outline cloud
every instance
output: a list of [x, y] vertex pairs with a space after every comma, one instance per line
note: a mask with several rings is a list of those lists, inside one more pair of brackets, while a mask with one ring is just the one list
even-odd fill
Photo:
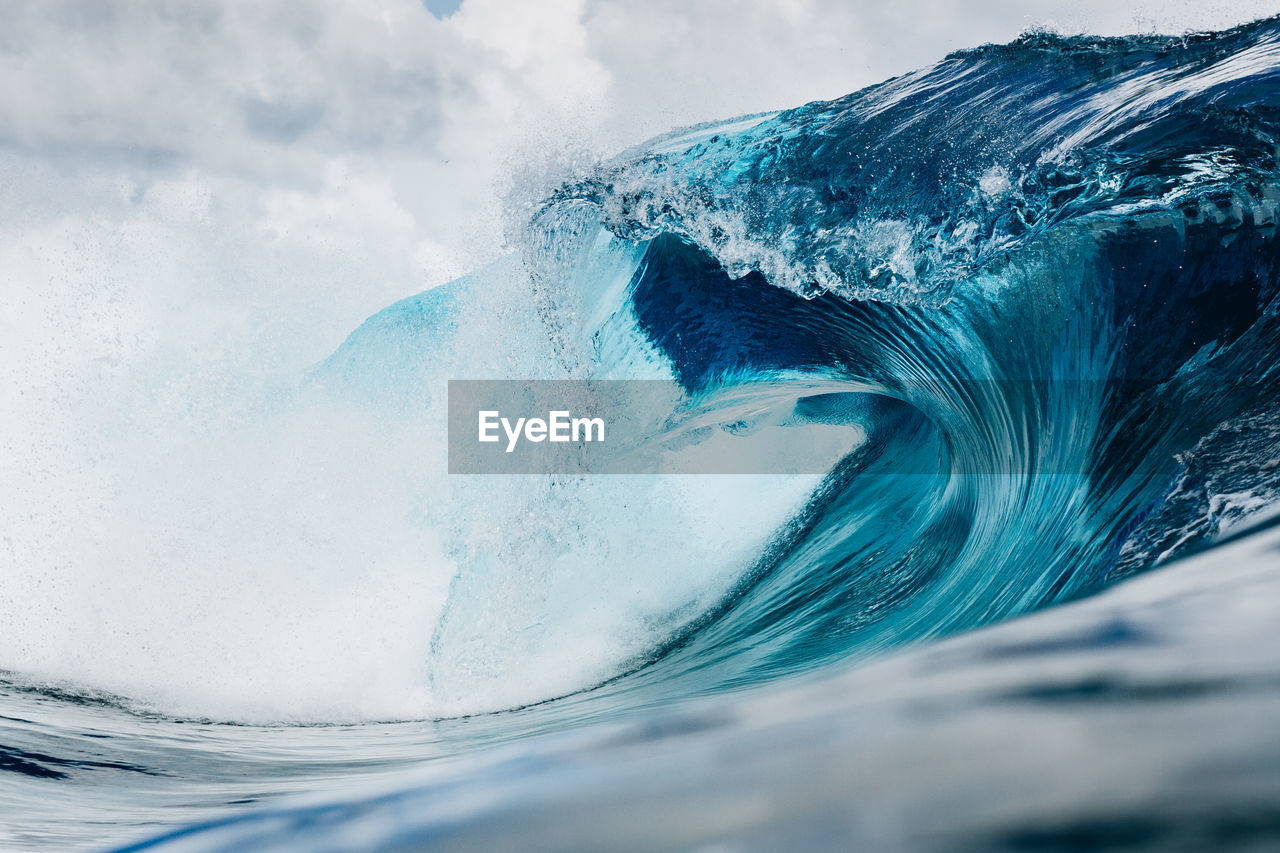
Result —
[[571, 43], [578, 13], [575, 3], [539, 4], [537, 15], [501, 13], [478, 1], [448, 21], [439, 21], [416, 0], [322, 3], [275, 0], [259, 3], [98, 3], [93, 0], [55, 0], [40, 4], [7, 3], [6, 32], [0, 44], [0, 71], [8, 82], [0, 99], [0, 140], [14, 148], [45, 153], [68, 151], [86, 156], [111, 148], [163, 151], [206, 168], [243, 170], [267, 179], [261, 169], [301, 155], [400, 151], [427, 158], [441, 151], [442, 138], [472, 122], [488, 127], [520, 102], [532, 110], [575, 97], [576, 88], [593, 88], [594, 68]]
[[[504, 224], [496, 186], [521, 147], [568, 139], [605, 98], [608, 75], [586, 50], [581, 3], [563, 0], [532, 5], [473, 0], [443, 21], [417, 0], [101, 3], [96, 0], [53, 0], [42, 4], [0, 3], [6, 26], [0, 37], [0, 153], [20, 175], [44, 171], [47, 181], [33, 190], [11, 185], [0, 209], [18, 215], [0, 234], [0, 242], [17, 247], [31, 240], [26, 227], [59, 220], [69, 229], [126, 228], [138, 218], [157, 215], [145, 200], [164, 182], [198, 180], [209, 195], [212, 215], [187, 235], [237, 243], [240, 258], [261, 257], [265, 306], [320, 315], [309, 355], [317, 358], [341, 339], [337, 328], [349, 328], [386, 302], [440, 281], [441, 270], [414, 269], [414, 258], [437, 257], [422, 245], [447, 246], [478, 264], [501, 252]], [[297, 268], [327, 267], [340, 246], [351, 278], [344, 282], [315, 280], [312, 287], [341, 289], [322, 305], [284, 304], [269, 297], [303, 290], [270, 260], [295, 239], [311, 260]], [[132, 185], [128, 195], [85, 191], [85, 187]], [[302, 211], [284, 228], [282, 211], [290, 205]], [[23, 286], [9, 274], [10, 293]]]

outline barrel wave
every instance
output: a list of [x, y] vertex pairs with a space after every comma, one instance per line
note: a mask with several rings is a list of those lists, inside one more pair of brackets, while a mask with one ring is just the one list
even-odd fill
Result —
[[[890, 849], [1152, 848], [1263, 843], [1280, 833], [1274, 712], [1280, 706], [1274, 510], [1280, 490], [1280, 18], [1209, 35], [1107, 39], [1032, 33], [1009, 45], [983, 47], [836, 100], [680, 130], [622, 154], [548, 197], [502, 262], [383, 310], [268, 407], [272, 413], [356, 412], [379, 429], [415, 482], [404, 516], [431, 532], [439, 593], [408, 646], [419, 651], [387, 701], [367, 713], [203, 713], [107, 683], [88, 687], [8, 675], [0, 698], [15, 720], [51, 707], [67, 717], [57, 731], [6, 723], [18, 744], [0, 770], [22, 774], [35, 825], [46, 818], [37, 786], [82, 776], [91, 813], [168, 776], [171, 792], [162, 807], [131, 800], [111, 842], [143, 836], [165, 823], [204, 821], [127, 849], [408, 849], [514, 845], [550, 849], [689, 847], [727, 840], [748, 849], [861, 842]], [[621, 477], [459, 477], [440, 470], [448, 380], [461, 379], [668, 379], [701, 408], [703, 432], [793, 450], [807, 428], [848, 439], [806, 474]], [[320, 793], [319, 803], [222, 809], [295, 792]], [[69, 827], [52, 842], [83, 841], [88, 830]]]

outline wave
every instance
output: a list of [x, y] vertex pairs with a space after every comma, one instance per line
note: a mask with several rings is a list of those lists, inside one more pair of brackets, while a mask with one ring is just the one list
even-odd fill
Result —
[[[1280, 17], [1216, 34], [1125, 39], [1065, 38], [1036, 32], [1010, 45], [962, 51], [929, 68], [826, 103], [679, 130], [605, 163], [560, 189], [533, 216], [515, 251], [490, 267], [382, 310], [292, 386], [235, 394], [226, 424], [179, 443], [200, 476], [178, 487], [121, 499], [122, 511], [182, 532], [149, 547], [129, 545], [106, 553], [138, 564], [195, 552], [209, 569], [145, 599], [172, 607], [157, 628], [139, 629], [148, 652], [77, 659], [76, 670], [17, 665], [0, 686], [7, 707], [54, 706], [70, 730], [110, 731], [118, 760], [80, 743], [74, 762], [24, 728], [22, 741], [5, 762], [32, 778], [124, 768], [171, 774], [188, 792], [184, 821], [215, 814], [233, 791], [243, 799], [335, 786], [438, 760], [443, 776], [492, 784], [474, 750], [505, 744], [514, 762], [497, 765], [514, 783], [493, 787], [515, 813], [534, 800], [555, 740], [526, 737], [582, 727], [584, 766], [598, 771], [618, 747], [584, 723], [632, 720], [641, 745], [675, 708], [699, 708], [675, 736], [692, 738], [700, 756], [731, 731], [736, 749], [765, 754], [823, 714], [848, 755], [851, 732], [838, 726], [849, 690], [888, 695], [897, 682], [893, 661], [852, 668], [902, 646], [944, 665], [948, 647], [925, 643], [1100, 592], [1105, 587], [1210, 547], [1272, 513], [1280, 495]], [[446, 475], [448, 381], [456, 379], [657, 380], [677, 387], [698, 428], [663, 422], [648, 439], [701, 436], [805, 451], [805, 429], [845, 437], [840, 454], [813, 457], [810, 472], [645, 477]], [[1057, 612], [1005, 627], [1027, 649], [1027, 660], [1054, 660], [1036, 624], [1070, 635], [1064, 612], [1090, 612], [1091, 633], [1061, 642], [1081, 653], [1178, 644], [1129, 630], [1124, 592], [1113, 601], [1122, 615], [1114, 631], [1099, 610]], [[428, 834], [452, 817], [432, 811], [393, 813], [417, 788], [344, 811], [320, 810], [327, 833], [335, 823], [360, 834], [370, 814], [389, 838]], [[169, 839], [202, 850], [232, 836], [305, 846], [315, 811], [271, 813], [282, 834], [249, 818]], [[819, 671], [808, 717], [784, 709], [795, 683], [777, 679]], [[1143, 780], [1160, 768], [1160, 752], [1148, 738], [1126, 756]], [[205, 593], [223, 619], [184, 618], [182, 591]], [[552, 778], [567, 810], [589, 783], [562, 767]], [[316, 759], [311, 769], [284, 772], [258, 752]], [[665, 755], [657, 782], [680, 791], [678, 757]], [[225, 754], [214, 758], [182, 727], [198, 724]], [[787, 800], [772, 827], [793, 828], [803, 807]], [[743, 721], [758, 711], [779, 728], [763, 737]], [[601, 776], [632, 792], [644, 786], [629, 771]], [[192, 639], [176, 651], [148, 641], [186, 631]], [[975, 685], [1001, 681], [975, 652]], [[613, 839], [627, 835], [623, 816], [600, 818]], [[1010, 676], [1030, 702], [1033, 675], [1027, 668]], [[788, 778], [803, 779], [804, 749], [786, 763]], [[741, 710], [736, 688], [753, 687], [756, 712]], [[1245, 548], [1251, 571], [1262, 573], [1265, 548]], [[892, 729], [909, 757], [918, 731]], [[303, 617], [278, 602], [318, 602]], [[385, 734], [386, 755], [359, 757]], [[1218, 566], [1219, 549], [1187, 566]], [[1024, 744], [1031, 759], [1047, 757], [1043, 743]]]
[[[776, 405], [799, 411], [842, 403], [867, 439], [853, 453], [775, 511], [767, 544], [688, 619], [669, 620], [657, 642], [618, 660], [623, 684], [666, 695], [747, 683], [976, 626], [1079, 597], [1188, 552], [1222, 527], [1210, 515], [1241, 521], [1267, 507], [1276, 495], [1272, 466], [1258, 462], [1276, 430], [1278, 129], [1280, 25], [1273, 19], [1209, 37], [1104, 39], [1030, 35], [1013, 44], [981, 48], [835, 101], [676, 132], [628, 153], [552, 196], [533, 219], [519, 259], [539, 310], [539, 332], [554, 343], [533, 375], [597, 378], [673, 377], [690, 394], [708, 397], [767, 384]], [[692, 513], [712, 513], [741, 483], [716, 485]], [[349, 358], [371, 343], [357, 335], [343, 352]]]

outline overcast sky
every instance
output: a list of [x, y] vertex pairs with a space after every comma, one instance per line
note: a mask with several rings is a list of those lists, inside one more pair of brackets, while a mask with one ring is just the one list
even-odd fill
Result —
[[[183, 340], [271, 337], [276, 358], [301, 361], [322, 356], [365, 316], [391, 301], [451, 278], [500, 252], [504, 228], [543, 187], [605, 155], [673, 126], [833, 97], [933, 61], [955, 48], [1011, 39], [1032, 26], [1109, 34], [1218, 28], [1280, 11], [1280, 0], [1139, 0], [989, 0], [983, 2], [820, 0], [379, 0], [115, 0], [0, 0], [0, 272], [1, 358], [19, 340], [59, 332], [116, 354], [175, 328]], [[65, 313], [74, 305], [92, 327], [75, 327]]]

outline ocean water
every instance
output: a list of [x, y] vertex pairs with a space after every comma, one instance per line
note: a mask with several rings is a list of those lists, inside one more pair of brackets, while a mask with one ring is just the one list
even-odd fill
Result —
[[[1271, 849], [1280, 844], [1280, 453], [1280, 18], [1208, 35], [1107, 39], [1031, 34], [1010, 45], [982, 47], [834, 101], [679, 130], [625, 153], [558, 190], [535, 212], [508, 257], [373, 315], [333, 354], [288, 382], [223, 382], [192, 401], [164, 367], [96, 397], [94, 430], [49, 440], [115, 461], [111, 476], [77, 490], [94, 523], [72, 526], [78, 508], [32, 502], [5, 541], [15, 575], [5, 594], [0, 690], [0, 844], [9, 849], [304, 850], [519, 849]], [[798, 458], [788, 471], [624, 476], [448, 474], [448, 382], [463, 380], [657, 381], [696, 405], [695, 429], [658, 418], [646, 440]], [[139, 423], [119, 412], [180, 412]]]

